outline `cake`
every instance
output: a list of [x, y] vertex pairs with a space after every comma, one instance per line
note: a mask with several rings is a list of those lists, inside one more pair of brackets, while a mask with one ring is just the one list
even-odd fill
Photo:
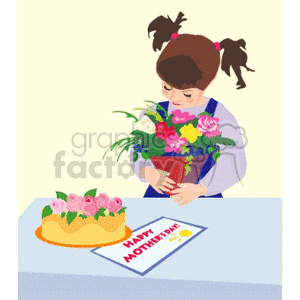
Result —
[[97, 189], [89, 190], [83, 197], [73, 194], [67, 195], [61, 192], [56, 192], [57, 199], [52, 200], [51, 203], [43, 208], [42, 213], [41, 239], [54, 244], [69, 246], [91, 246], [111, 244], [126, 239], [125, 211], [126, 207], [123, 207], [122, 200], [116, 197], [110, 199], [104, 192], [96, 196]]

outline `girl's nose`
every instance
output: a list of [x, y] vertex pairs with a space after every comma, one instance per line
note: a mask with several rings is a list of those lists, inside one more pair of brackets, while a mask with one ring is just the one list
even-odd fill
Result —
[[181, 101], [182, 97], [182, 96], [181, 92], [175, 89], [173, 89], [171, 97], [171, 100], [177, 103]]

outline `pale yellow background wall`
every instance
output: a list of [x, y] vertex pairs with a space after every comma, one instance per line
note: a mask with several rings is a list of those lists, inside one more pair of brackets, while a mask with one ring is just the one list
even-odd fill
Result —
[[[86, 178], [72, 179], [67, 172], [67, 165], [74, 161], [85, 161], [88, 166], [94, 161], [101, 160], [104, 150], [97, 145], [97, 136], [104, 131], [109, 133], [128, 132], [131, 128], [131, 121], [111, 112], [115, 110], [129, 110], [142, 105], [144, 99], [164, 100], [160, 90], [160, 81], [155, 71], [155, 66], [159, 53], [152, 50], [152, 40], [147, 37], [147, 25], [159, 15], [169, 16], [174, 20], [180, 10], [188, 17], [179, 33], [203, 34], [215, 42], [228, 37], [236, 40], [242, 38], [247, 42], [248, 66], [255, 69], [256, 73], [242, 72], [248, 88], [235, 90], [236, 76], [228, 77], [220, 71], [217, 79], [205, 94], [222, 102], [234, 115], [247, 132], [248, 144], [246, 150], [248, 169], [242, 185], [238, 184], [223, 193], [227, 197], [282, 197], [282, 1], [267, 0], [261, 1], [112, 1], [63, 1], [19, 0], [19, 6], [19, 215], [23, 212], [36, 197], [54, 197], [56, 190], [81, 194], [95, 187], [111, 196], [130, 197], [141, 197], [147, 186], [133, 176], [126, 180], [117, 175], [117, 166], [112, 166], [112, 178], [107, 178], [105, 166], [99, 167], [95, 170], [102, 173], [102, 179], [96, 179], [87, 174]], [[85, 155], [75, 156], [72, 151], [80, 153], [83, 149], [76, 149], [71, 143], [72, 135], [77, 132], [86, 133], [96, 133], [92, 139], [92, 147], [87, 149]], [[53, 162], [58, 151], [65, 151], [64, 160], [66, 164], [62, 169], [62, 178], [55, 178]], [[102, 144], [109, 143], [108, 138], [101, 136]], [[127, 166], [123, 168], [124, 173], [130, 172]], [[77, 135], [77, 146], [81, 142]], [[124, 155], [123, 160], [129, 159]]]

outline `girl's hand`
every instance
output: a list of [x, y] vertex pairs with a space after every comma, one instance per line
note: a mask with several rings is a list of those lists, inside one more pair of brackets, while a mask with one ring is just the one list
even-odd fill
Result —
[[183, 206], [188, 204], [196, 199], [200, 196], [202, 196], [206, 194], [207, 193], [207, 189], [205, 185], [201, 184], [184, 183], [180, 184], [177, 185], [181, 187], [170, 192], [172, 198], [175, 198], [174, 203], [180, 203], [179, 207], [180, 206]]
[[146, 167], [141, 170], [140, 174], [158, 193], [163, 194], [162, 190], [163, 191], [168, 192], [174, 187], [175, 182], [171, 179], [167, 177], [170, 174], [166, 172], [161, 170], [154, 169], [147, 167]]

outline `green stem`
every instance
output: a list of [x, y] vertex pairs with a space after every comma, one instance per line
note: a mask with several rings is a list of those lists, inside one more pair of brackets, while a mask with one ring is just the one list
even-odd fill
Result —
[[137, 117], [130, 113], [123, 111], [113, 111], [113, 113], [122, 113], [126, 114], [126, 117], [129, 118], [134, 118], [136, 123], [137, 121], [138, 123], [139, 119]]
[[128, 140], [126, 141], [130, 141], [132, 138], [133, 137], [128, 137], [123, 139], [122, 139], [115, 142], [115, 143], [108, 147], [108, 148], [105, 152], [103, 156], [103, 160], [104, 159], [106, 155], [109, 150], [112, 151], [116, 146], [121, 144], [122, 142]]
[[128, 143], [125, 147], [125, 144], [117, 159], [117, 163], [118, 162], [120, 157], [124, 150], [125, 152], [125, 150], [128, 151], [130, 146], [135, 144], [135, 142], [130, 142], [132, 143]]

